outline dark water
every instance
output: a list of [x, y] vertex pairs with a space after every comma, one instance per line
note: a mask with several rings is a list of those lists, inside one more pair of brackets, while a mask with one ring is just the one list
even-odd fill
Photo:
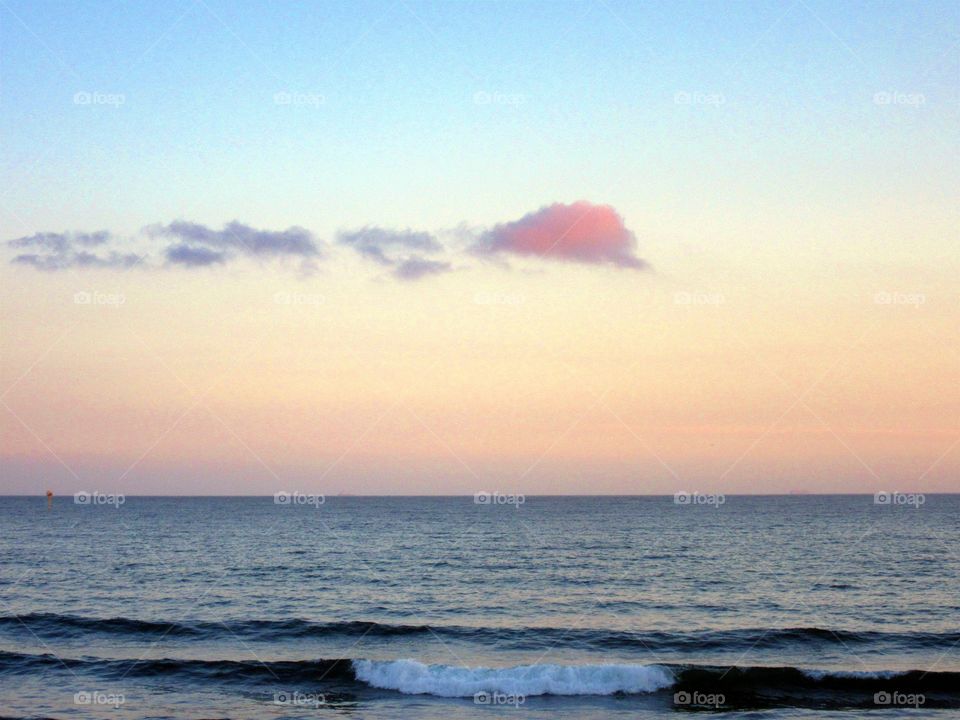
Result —
[[914, 504], [878, 504], [868, 496], [727, 497], [722, 505], [675, 504], [674, 498], [526, 498], [522, 505], [475, 504], [473, 498], [327, 498], [325, 504], [275, 504], [273, 498], [127, 498], [120, 507], [56, 498], [50, 511], [43, 498], [0, 498], [0, 717], [220, 718], [350, 717], [365, 718], [644, 718], [696, 712], [755, 718], [842, 717], [955, 717], [960, 709], [960, 496], [931, 495]]

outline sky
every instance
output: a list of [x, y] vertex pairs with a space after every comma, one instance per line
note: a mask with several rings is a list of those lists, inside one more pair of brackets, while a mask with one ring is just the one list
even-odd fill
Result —
[[267, 494], [283, 491], [331, 494], [624, 494], [960, 491], [960, 205], [960, 6], [952, 2], [524, 2], [96, 2], [77, 4], [5, 0], [0, 18], [0, 493]]

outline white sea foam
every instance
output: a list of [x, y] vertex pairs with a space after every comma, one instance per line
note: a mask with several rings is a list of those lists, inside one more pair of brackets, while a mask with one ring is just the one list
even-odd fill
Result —
[[413, 660], [380, 661], [354, 660], [353, 667], [357, 678], [373, 687], [395, 690], [408, 694], [427, 694], [444, 697], [465, 697], [484, 692], [495, 692], [521, 696], [552, 695], [608, 695], [616, 693], [648, 693], [671, 686], [674, 681], [673, 674], [666, 668], [655, 665], [621, 664], [571, 665], [537, 664], [504, 668], [464, 667], [437, 664], [429, 665]]

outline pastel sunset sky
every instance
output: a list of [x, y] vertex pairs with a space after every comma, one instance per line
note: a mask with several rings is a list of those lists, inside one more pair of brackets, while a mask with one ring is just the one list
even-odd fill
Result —
[[278, 2], [64, 3], [11, 0], [0, 7], [0, 322], [0, 491], [9, 493], [268, 494], [284, 489], [333, 494], [462, 494], [484, 490], [533, 494], [960, 491], [960, 5], [954, 2], [522, 2]]

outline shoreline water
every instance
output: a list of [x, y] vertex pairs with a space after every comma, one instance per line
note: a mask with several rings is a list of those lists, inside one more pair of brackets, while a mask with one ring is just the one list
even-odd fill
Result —
[[17, 717], [208, 718], [308, 717], [319, 709], [381, 720], [398, 716], [450, 720], [480, 718], [499, 711], [558, 718], [665, 717], [682, 710], [777, 718], [851, 717], [881, 709], [885, 717], [923, 717], [960, 711], [957, 610], [960, 593], [960, 561], [951, 553], [960, 496], [932, 496], [918, 508], [875, 505], [869, 496], [795, 497], [732, 497], [720, 506], [678, 505], [670, 498], [530, 498], [520, 508], [473, 504], [471, 498], [330, 498], [320, 509], [273, 504], [272, 498], [132, 498], [119, 508], [61, 503], [51, 511], [35, 498], [1, 498], [0, 583], [6, 605], [0, 615], [0, 716]]

